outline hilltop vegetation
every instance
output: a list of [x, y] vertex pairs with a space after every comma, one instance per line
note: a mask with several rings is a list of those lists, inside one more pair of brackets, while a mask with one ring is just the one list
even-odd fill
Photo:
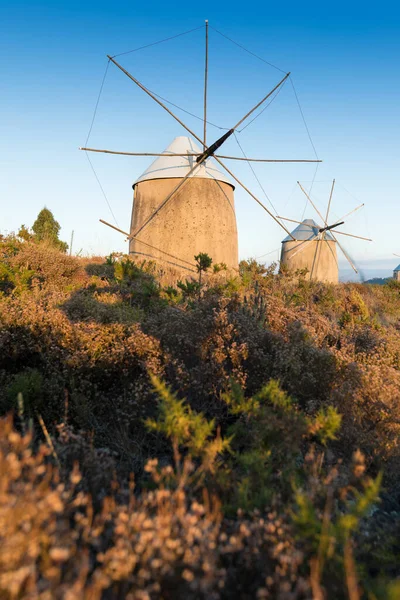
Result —
[[400, 285], [392, 280], [381, 286], [349, 284], [331, 286], [274, 274], [274, 265], [267, 269], [253, 261], [241, 262], [239, 276], [224, 282], [217, 272], [200, 283], [182, 282], [176, 287], [161, 287], [154, 264], [134, 262], [127, 257], [87, 259], [68, 256], [46, 240], [9, 237], [0, 239], [0, 466], [2, 473], [0, 511], [0, 598], [107, 598], [155, 599], [244, 598], [319, 599], [398, 598], [400, 594], [400, 446]]

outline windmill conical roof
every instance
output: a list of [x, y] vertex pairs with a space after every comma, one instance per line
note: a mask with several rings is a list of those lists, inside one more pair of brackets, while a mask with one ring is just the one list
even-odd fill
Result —
[[394, 272], [400, 271], [400, 263], [394, 270]]
[[[161, 156], [154, 160], [151, 164], [141, 176], [134, 182], [133, 186], [140, 182], [148, 180], [171, 178], [183, 178], [196, 163], [196, 156], [175, 156], [169, 157], [165, 156]], [[212, 179], [226, 183], [234, 187], [232, 183], [225, 174], [221, 172], [212, 160], [209, 159], [202, 163], [199, 167], [190, 177]], [[167, 154], [190, 154], [194, 153], [201, 154], [202, 150], [191, 138], [185, 136], [181, 136], [174, 139], [172, 143], [163, 151]]]
[[[306, 219], [301, 222], [291, 233], [293, 237], [296, 241], [311, 241], [316, 239], [319, 233], [320, 226], [312, 219]], [[325, 232], [324, 240], [334, 241], [333, 237], [328, 233], [330, 232]], [[292, 237], [288, 235], [281, 243], [293, 241]]]

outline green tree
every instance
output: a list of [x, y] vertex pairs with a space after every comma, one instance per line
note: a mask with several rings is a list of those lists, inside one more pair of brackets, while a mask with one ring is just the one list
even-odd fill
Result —
[[200, 253], [194, 257], [195, 259], [197, 271], [199, 274], [199, 284], [201, 287], [202, 272], [206, 272], [211, 266], [212, 262], [212, 258], [206, 253]]
[[23, 224], [22, 224], [18, 232], [18, 237], [25, 241], [29, 241], [32, 240], [32, 235], [27, 227]]
[[34, 239], [39, 242], [43, 241], [47, 242], [56, 247], [63, 252], [66, 252], [68, 248], [68, 244], [59, 239], [60, 224], [55, 219], [51, 211], [44, 207], [39, 213], [32, 227], [32, 230], [34, 234]]

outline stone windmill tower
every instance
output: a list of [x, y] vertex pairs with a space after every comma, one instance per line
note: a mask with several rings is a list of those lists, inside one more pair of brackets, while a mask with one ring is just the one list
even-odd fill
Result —
[[202, 164], [176, 193], [173, 201], [165, 205], [161, 214], [157, 214], [157, 209], [163, 201], [196, 164], [196, 157], [203, 151], [188, 137], [181, 136], [175, 139], [170, 145], [133, 184], [134, 196], [130, 232], [131, 236], [129, 250], [131, 254], [148, 257], [184, 270], [191, 270], [195, 255], [206, 251], [215, 263], [224, 263], [230, 271], [238, 271], [238, 248], [233, 183], [209, 160]]
[[302, 222], [291, 232], [291, 236], [287, 236], [282, 242], [281, 257], [280, 263], [293, 270], [300, 270], [307, 269], [307, 278], [324, 282], [337, 283], [339, 279], [336, 242], [328, 231], [322, 239], [320, 231], [320, 226], [312, 219], [307, 219]]
[[330, 225], [328, 223], [335, 181], [333, 180], [325, 219], [315, 204], [298, 181], [299, 186], [318, 215], [323, 224], [318, 224], [312, 219], [306, 219], [301, 222], [281, 217], [282, 219], [299, 224], [282, 242], [281, 257], [281, 269], [286, 267], [292, 271], [307, 269], [307, 279], [330, 283], [339, 283], [339, 272], [337, 252], [338, 247], [354, 271], [359, 273], [349, 255], [335, 236], [340, 235], [370, 241], [371, 239], [343, 232], [336, 229], [344, 224], [344, 220], [363, 206], [362, 204], [337, 221]]

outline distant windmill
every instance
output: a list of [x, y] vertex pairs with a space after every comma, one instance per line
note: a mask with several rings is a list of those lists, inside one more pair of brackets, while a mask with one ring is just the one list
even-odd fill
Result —
[[[134, 156], [154, 156], [158, 157], [134, 184], [134, 199], [130, 233], [125, 232], [102, 220], [103, 223], [125, 234], [130, 241], [130, 252], [147, 256], [172, 265], [180, 270], [195, 271], [194, 256], [200, 252], [207, 252], [215, 263], [224, 263], [232, 270], [238, 269], [238, 244], [233, 192], [234, 186], [230, 179], [218, 169], [211, 159], [215, 160], [235, 182], [247, 192], [292, 239], [290, 232], [276, 217], [225, 164], [222, 159], [241, 160], [266, 163], [285, 162], [313, 163], [321, 160], [285, 160], [241, 158], [216, 154], [219, 148], [233, 135], [240, 125], [280, 89], [291, 73], [286, 74], [273, 88], [230, 129], [212, 144], [208, 145], [206, 138], [207, 109], [208, 47], [208, 23], [206, 20], [203, 137], [198, 136], [155, 95], [118, 63], [114, 57], [108, 56], [109, 60], [181, 125], [192, 136], [176, 138], [163, 153], [122, 152], [81, 147], [85, 151]], [[201, 150], [191, 138], [200, 144]]]
[[337, 283], [339, 279], [339, 273], [337, 255], [337, 247], [340, 249], [354, 271], [358, 273], [356, 266], [346, 251], [336, 238], [335, 234], [369, 241], [373, 241], [368, 238], [339, 231], [336, 229], [344, 224], [346, 218], [365, 205], [361, 204], [339, 220], [329, 225], [328, 222], [335, 183], [333, 179], [325, 219], [315, 204], [299, 182], [297, 183], [318, 215], [322, 224], [317, 224], [313, 219], [307, 219], [301, 222], [283, 217], [277, 217], [283, 220], [298, 223], [298, 227], [287, 237], [282, 241], [281, 264], [293, 270], [300, 270], [307, 269], [307, 279], [326, 282]]
[[[395, 281], [400, 281], [400, 263], [393, 271], [393, 279], [397, 280]], [[394, 256], [399, 257], [400, 257], [400, 255], [395, 253], [393, 253]]]

